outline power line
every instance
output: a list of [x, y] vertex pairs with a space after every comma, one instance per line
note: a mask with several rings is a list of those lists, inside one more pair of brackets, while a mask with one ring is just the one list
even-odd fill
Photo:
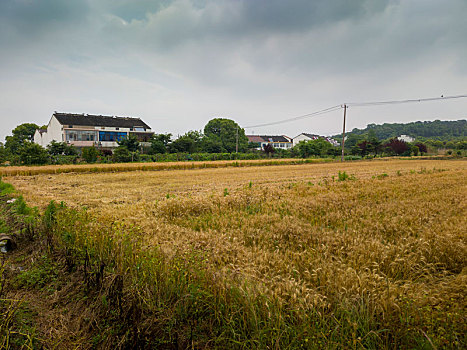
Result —
[[254, 128], [259, 127], [274, 125], [295, 121], [312, 117], [332, 112], [337, 110], [341, 108], [341, 105], [338, 105], [314, 112], [299, 116], [286, 119], [274, 122], [261, 124], [250, 126], [243, 127], [246, 129]]
[[347, 106], [355, 106], [353, 107], [366, 106], [387, 105], [396, 104], [415, 103], [435, 101], [442, 100], [454, 99], [465, 98], [467, 97], [467, 95], [456, 95], [452, 96], [444, 96], [432, 98], [409, 99], [405, 100], [380, 101], [370, 102], [360, 102], [346, 103]]
[[344, 106], [363, 107], [369, 106], [388, 105], [399, 104], [414, 103], [418, 103], [442, 100], [447, 100], [463, 98], [467, 98], [467, 94], [462, 95], [444, 96], [439, 97], [399, 100], [382, 101], [364, 102], [358, 102], [346, 103], [341, 105], [337, 105], [314, 112], [299, 116], [281, 120], [274, 122], [267, 123], [244, 127], [244, 129], [248, 129], [252, 128], [276, 125], [309, 118], [320, 115], [329, 113], [335, 111], [339, 109], [344, 108]]

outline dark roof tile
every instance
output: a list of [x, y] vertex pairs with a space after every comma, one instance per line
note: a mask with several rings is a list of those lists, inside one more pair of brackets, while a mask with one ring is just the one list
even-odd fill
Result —
[[292, 142], [288, 138], [282, 135], [247, 135], [247, 138], [248, 136], [250, 142]]
[[138, 118], [125, 117], [107, 116], [98, 115], [82, 114], [58, 113], [57, 112], [52, 115], [63, 125], [72, 125], [93, 126], [116, 127], [128, 128], [137, 127], [141, 127], [147, 129], [152, 129], [148, 125]]

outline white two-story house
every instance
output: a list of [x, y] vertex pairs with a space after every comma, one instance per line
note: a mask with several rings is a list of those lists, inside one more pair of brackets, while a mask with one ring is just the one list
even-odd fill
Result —
[[337, 141], [329, 137], [317, 135], [315, 134], [306, 133], [302, 133], [293, 138], [293, 146], [295, 147], [298, 143], [302, 141], [306, 141], [320, 139], [320, 138], [325, 140], [330, 143], [334, 146], [336, 147], [340, 145]]
[[135, 135], [139, 142], [144, 145], [149, 142], [152, 135], [154, 134], [149, 126], [139, 118], [108, 116], [84, 114], [79, 114], [61, 113], [55, 112], [52, 116], [47, 126], [47, 129], [37, 129], [34, 136], [34, 142], [45, 147], [53, 140], [59, 142], [65, 142], [73, 145], [78, 148], [94, 146], [103, 149], [113, 149], [118, 147], [118, 142], [130, 135]]
[[254, 144], [257, 145], [256, 149], [261, 150], [267, 145], [270, 144], [276, 149], [289, 149], [293, 147], [292, 139], [284, 135], [246, 135], [250, 144]]

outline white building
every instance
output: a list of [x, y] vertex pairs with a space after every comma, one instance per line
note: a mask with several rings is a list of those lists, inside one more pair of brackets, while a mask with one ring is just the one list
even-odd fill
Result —
[[293, 138], [293, 146], [295, 147], [299, 142], [304, 141], [315, 140], [321, 138], [332, 144], [332, 145], [336, 147], [340, 145], [337, 141], [329, 137], [312, 134], [306, 133], [302, 133]]
[[34, 142], [45, 147], [53, 140], [59, 142], [65, 142], [79, 148], [95, 146], [104, 149], [112, 149], [118, 146], [117, 142], [134, 134], [140, 143], [144, 144], [148, 142], [153, 134], [150, 127], [139, 118], [109, 116], [82, 114], [77, 114], [61, 113], [55, 112], [52, 116], [47, 126], [47, 129], [37, 129], [34, 136]]
[[413, 137], [406, 135], [402, 135], [396, 138], [401, 141], [403, 141], [409, 143], [414, 141], [415, 139]]
[[276, 149], [289, 149], [293, 147], [292, 139], [284, 135], [275, 136], [265, 135], [246, 135], [250, 144], [257, 144], [256, 149], [260, 150], [264, 149], [264, 146], [270, 144]]

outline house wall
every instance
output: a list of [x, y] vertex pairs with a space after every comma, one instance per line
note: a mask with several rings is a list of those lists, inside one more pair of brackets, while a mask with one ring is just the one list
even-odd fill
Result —
[[68, 143], [78, 147], [87, 147], [96, 146], [109, 149], [118, 147], [118, 143], [114, 141], [102, 141], [99, 137], [99, 131], [114, 132], [124, 133], [127, 135], [131, 133], [137, 136], [141, 136], [143, 142], [148, 140], [148, 135], [152, 133], [150, 128], [145, 131], [139, 131], [139, 127], [134, 130], [130, 130], [130, 128], [116, 127], [85, 126], [77, 125], [62, 125], [53, 115], [48, 124], [46, 132], [40, 133], [37, 129], [34, 136], [34, 142], [44, 147], [46, 147], [53, 140], [60, 142], [67, 142], [66, 137], [66, 131], [91, 131], [95, 133], [94, 141], [86, 140], [69, 140]]
[[43, 135], [47, 134], [45, 133], [40, 133], [38, 129], [36, 129], [34, 136], [34, 143], [41, 145], [42, 147], [46, 147], [43, 144]]
[[288, 149], [292, 148], [292, 143], [282, 142], [261, 142], [260, 146], [261, 147], [255, 148], [261, 150], [262, 148], [263, 150], [266, 145], [270, 144], [276, 149]]
[[45, 140], [47, 144], [45, 145], [47, 145], [53, 140], [57, 141], [58, 142], [62, 142], [64, 141], [63, 132], [63, 128], [62, 126], [54, 116], [53, 115], [51, 119], [49, 122], [47, 129], [47, 135]]
[[293, 141], [293, 147], [294, 147], [301, 141], [306, 141], [311, 140], [311, 138], [303, 134], [301, 134], [297, 136], [292, 139]]
[[47, 147], [53, 139], [58, 142], [63, 142], [63, 136], [62, 138], [63, 133], [62, 126], [55, 117], [52, 117], [48, 124], [46, 132], [40, 133], [37, 129], [34, 135], [34, 142], [42, 146], [43, 147]]

